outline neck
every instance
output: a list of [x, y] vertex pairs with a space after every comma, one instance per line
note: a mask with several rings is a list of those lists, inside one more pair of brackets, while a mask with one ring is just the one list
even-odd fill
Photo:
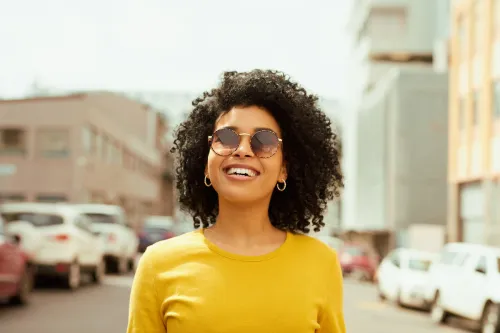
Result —
[[219, 212], [216, 223], [212, 228], [221, 234], [234, 239], [245, 239], [249, 240], [268, 236], [275, 233], [277, 230], [272, 225], [268, 215], [269, 201], [264, 199], [263, 202], [241, 205], [221, 199], [219, 201]]

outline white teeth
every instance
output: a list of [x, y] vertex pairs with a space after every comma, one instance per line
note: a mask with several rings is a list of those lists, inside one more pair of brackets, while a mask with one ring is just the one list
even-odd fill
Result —
[[242, 168], [230, 168], [225, 172], [229, 175], [237, 174], [238, 175], [245, 175], [251, 177], [253, 177], [257, 175], [257, 174], [254, 170]]

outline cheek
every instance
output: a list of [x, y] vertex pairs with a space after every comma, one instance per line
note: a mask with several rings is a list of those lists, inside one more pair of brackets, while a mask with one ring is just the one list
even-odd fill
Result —
[[263, 160], [262, 163], [264, 170], [266, 170], [266, 178], [272, 179], [273, 181], [280, 177], [280, 173], [282, 168], [281, 157], [282, 156], [276, 156], [276, 158], [272, 157], [271, 159]]
[[209, 176], [211, 179], [217, 176], [217, 172], [219, 169], [223, 160], [223, 157], [221, 157], [212, 152], [210, 152], [208, 156], [207, 163], [207, 172]]

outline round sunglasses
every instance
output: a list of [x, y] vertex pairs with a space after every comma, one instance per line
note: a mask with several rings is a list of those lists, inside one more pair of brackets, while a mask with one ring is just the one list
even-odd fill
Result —
[[250, 145], [254, 155], [260, 158], [270, 158], [278, 151], [279, 147], [282, 143], [282, 139], [278, 138], [277, 134], [271, 130], [258, 130], [252, 135], [245, 133], [239, 133], [229, 128], [223, 128], [214, 132], [213, 135], [208, 137], [209, 144], [214, 153], [221, 156], [228, 156], [232, 154], [237, 150], [241, 143], [241, 136], [250, 136]]

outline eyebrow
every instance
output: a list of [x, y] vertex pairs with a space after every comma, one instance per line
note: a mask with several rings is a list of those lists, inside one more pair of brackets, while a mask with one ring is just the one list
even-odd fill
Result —
[[[270, 128], [264, 127], [258, 127], [253, 129], [254, 132], [266, 130], [274, 132], [276, 132], [276, 131]], [[238, 132], [240, 129], [238, 127], [234, 126], [223, 126], [225, 127], [221, 127], [221, 129], [223, 128], [227, 128]]]

